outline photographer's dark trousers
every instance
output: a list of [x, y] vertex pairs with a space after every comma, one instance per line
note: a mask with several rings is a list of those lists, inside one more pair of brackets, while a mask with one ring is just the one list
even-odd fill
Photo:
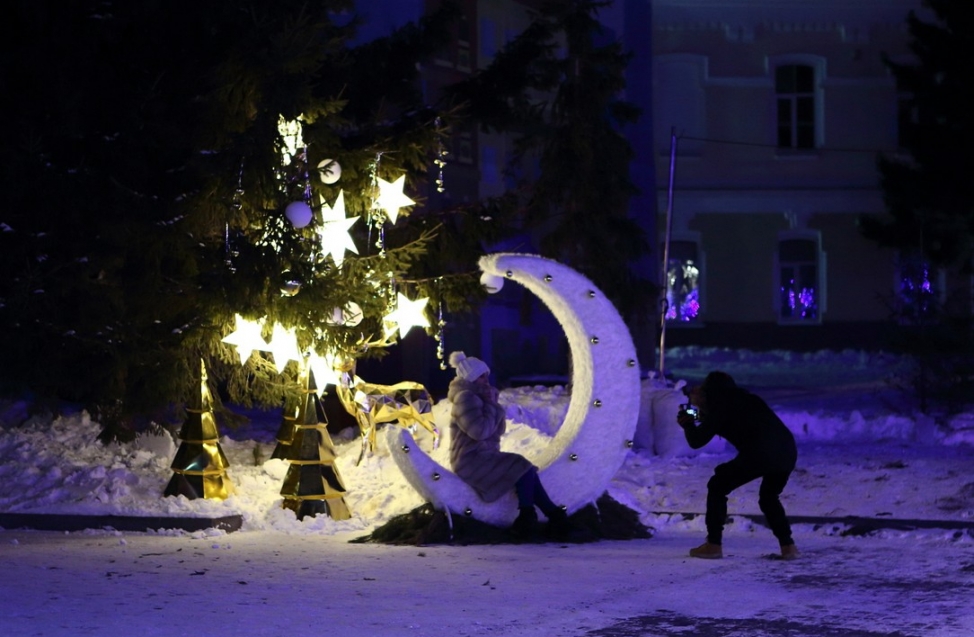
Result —
[[723, 528], [727, 517], [727, 496], [736, 489], [758, 478], [763, 478], [759, 490], [759, 506], [775, 536], [781, 545], [793, 544], [790, 525], [783, 506], [779, 498], [789, 479], [791, 471], [766, 471], [738, 457], [728, 462], [718, 465], [708, 484], [707, 509], [705, 519], [707, 531], [707, 541], [712, 544], [721, 544]]

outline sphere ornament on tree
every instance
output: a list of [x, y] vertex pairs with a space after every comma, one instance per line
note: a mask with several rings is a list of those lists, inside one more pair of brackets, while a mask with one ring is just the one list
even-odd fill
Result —
[[301, 289], [302, 283], [300, 279], [290, 271], [285, 271], [282, 275], [282, 280], [280, 288], [280, 291], [283, 296], [296, 296]]
[[324, 184], [329, 185], [336, 183], [341, 178], [342, 170], [340, 165], [336, 160], [328, 159], [323, 159], [317, 166], [320, 178]]
[[287, 205], [285, 211], [285, 215], [295, 228], [303, 228], [309, 225], [313, 218], [313, 212], [310, 206], [305, 201], [295, 201]]
[[359, 325], [362, 321], [364, 316], [361, 307], [356, 303], [351, 301], [342, 307], [337, 307], [333, 309], [331, 317], [326, 320], [330, 325], [339, 325], [349, 327], [353, 327]]

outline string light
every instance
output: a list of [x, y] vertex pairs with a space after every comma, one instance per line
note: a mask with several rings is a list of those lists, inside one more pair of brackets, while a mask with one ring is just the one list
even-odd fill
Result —
[[445, 133], [441, 129], [441, 118], [436, 116], [435, 125], [437, 137], [437, 157], [433, 162], [438, 168], [438, 176], [436, 180], [436, 186], [437, 192], [441, 193], [445, 192], [444, 169], [446, 165], [445, 157], [449, 154], [443, 143], [443, 137]]
[[448, 366], [447, 367], [445, 348], [445, 327], [446, 323], [443, 318], [443, 303], [441, 302], [438, 307], [437, 333], [434, 337], [437, 343], [437, 357], [440, 362], [439, 366], [441, 370], [446, 370]]

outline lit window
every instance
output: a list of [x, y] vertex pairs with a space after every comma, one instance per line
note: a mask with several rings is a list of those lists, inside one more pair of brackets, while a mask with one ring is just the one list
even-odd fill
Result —
[[943, 287], [941, 273], [916, 254], [907, 256], [901, 255], [898, 261], [897, 276], [897, 311], [900, 322], [909, 324], [932, 319], [936, 317], [940, 301], [940, 294]]
[[666, 321], [681, 323], [691, 323], [700, 321], [701, 303], [700, 288], [702, 269], [702, 260], [699, 255], [698, 245], [696, 241], [670, 241], [667, 267], [666, 314]]
[[815, 130], [816, 109], [815, 100], [815, 68], [808, 65], [791, 64], [777, 67], [775, 73], [775, 84], [777, 119], [777, 147], [782, 148], [807, 149], [815, 148], [816, 135]]
[[778, 250], [778, 317], [783, 322], [814, 323], [820, 322], [825, 300], [824, 289], [824, 269], [825, 255], [820, 249], [818, 236], [812, 237], [789, 237], [779, 239]]

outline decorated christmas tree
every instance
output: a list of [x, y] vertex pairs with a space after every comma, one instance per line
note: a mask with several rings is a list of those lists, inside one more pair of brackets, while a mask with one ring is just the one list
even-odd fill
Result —
[[452, 113], [426, 104], [416, 69], [441, 44], [451, 13], [447, 9], [364, 46], [349, 46], [357, 24], [348, 18], [351, 2], [273, 0], [132, 3], [21, 1], [8, 6], [8, 16], [21, 32], [3, 43], [2, 88], [17, 99], [4, 100], [0, 167], [9, 205], [3, 212], [0, 253], [5, 276], [0, 283], [0, 323], [5, 341], [4, 390], [35, 392], [39, 403], [68, 399], [83, 403], [118, 437], [137, 416], [155, 417], [170, 404], [191, 401], [202, 356], [222, 400], [271, 406], [300, 400], [297, 360], [309, 355], [321, 387], [335, 378], [334, 367], [377, 356], [415, 325], [435, 333], [442, 311], [466, 308], [479, 294], [473, 249], [460, 257], [449, 249], [461, 225], [468, 238], [477, 234], [477, 222], [461, 222], [464, 211], [421, 212], [442, 168]]
[[[206, 362], [218, 415], [224, 402], [286, 408], [281, 435], [287, 437], [288, 414], [303, 400], [297, 361], [307, 358], [319, 390], [336, 383], [356, 384], [356, 362], [380, 357], [416, 326], [442, 342], [443, 318], [472, 307], [484, 297], [475, 261], [497, 240], [521, 230], [543, 235], [545, 253], [581, 269], [622, 302], [640, 287], [618, 266], [640, 255], [638, 235], [620, 212], [630, 187], [624, 180], [628, 153], [613, 125], [633, 115], [614, 98], [625, 57], [614, 47], [594, 47], [596, 2], [553, 3], [513, 45], [470, 90], [426, 95], [418, 73], [446, 41], [457, 15], [449, 5], [366, 45], [351, 45], [357, 26], [350, 0], [283, 0], [124, 2], [15, 0], [5, 10], [17, 33], [0, 43], [0, 87], [8, 97], [0, 106], [0, 183], [6, 200], [0, 223], [0, 323], [5, 359], [0, 382], [6, 392], [33, 392], [37, 406], [73, 399], [90, 410], [111, 437], [121, 437], [138, 418], [159, 419], [169, 407], [193, 401], [200, 358]], [[447, 197], [451, 136], [478, 124], [524, 135], [526, 157], [541, 157], [541, 171], [491, 201]], [[553, 55], [561, 33], [569, 37], [568, 57]], [[581, 181], [569, 163], [593, 174]]]

